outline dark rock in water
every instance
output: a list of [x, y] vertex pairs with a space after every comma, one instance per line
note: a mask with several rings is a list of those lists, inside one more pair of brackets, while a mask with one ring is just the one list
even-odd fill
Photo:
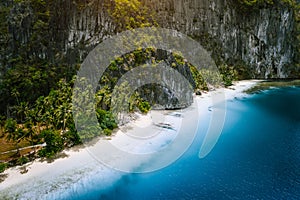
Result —
[[197, 95], [202, 95], [201, 91], [198, 89], [195, 91], [196, 96]]

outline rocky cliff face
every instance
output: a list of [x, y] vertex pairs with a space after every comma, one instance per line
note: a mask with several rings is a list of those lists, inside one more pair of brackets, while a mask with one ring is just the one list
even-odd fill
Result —
[[275, 6], [267, 8], [256, 9], [244, 11], [239, 10], [236, 1], [224, 0], [170, 0], [162, 1], [148, 0], [149, 4], [158, 14], [160, 24], [165, 27], [179, 30], [197, 39], [203, 45], [212, 52], [216, 60], [222, 60], [230, 64], [240, 63], [241, 62], [247, 65], [251, 69], [252, 77], [259, 78], [285, 78], [291, 76], [289, 69], [295, 53], [293, 43], [294, 37], [293, 33], [294, 25], [294, 14], [292, 9], [285, 6]]
[[[295, 24], [293, 10], [287, 6], [277, 5], [264, 8], [242, 11], [238, 8], [236, 1], [230, 0], [144, 0], [147, 5], [155, 12], [160, 26], [179, 30], [191, 36], [197, 40], [210, 52], [217, 63], [225, 62], [230, 65], [245, 65], [251, 72], [252, 78], [283, 78], [292, 77], [291, 71], [290, 67], [295, 58], [295, 52], [294, 41], [295, 37], [293, 32]], [[47, 42], [41, 43], [38, 49], [32, 49], [27, 52], [28, 56], [37, 56], [58, 62], [60, 57], [67, 57], [67, 62], [72, 63], [82, 61], [87, 54], [93, 47], [104, 39], [114, 34], [115, 26], [106, 11], [104, 0], [97, 0], [83, 1], [79, 5], [78, 1], [64, 0], [66, 1], [59, 0], [54, 2], [51, 12], [52, 15], [49, 21], [49, 30], [46, 30], [47, 36]], [[35, 18], [33, 9], [27, 3], [14, 3], [8, 17], [9, 31], [12, 35], [10, 55], [20, 53], [17, 47], [21, 44], [25, 44], [33, 38], [34, 27], [33, 22]], [[1, 55], [2, 59], [6, 56]]]

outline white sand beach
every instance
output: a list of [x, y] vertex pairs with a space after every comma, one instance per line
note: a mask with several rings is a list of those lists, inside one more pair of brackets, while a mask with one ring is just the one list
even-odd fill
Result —
[[[43, 162], [39, 159], [25, 165], [29, 172], [22, 174], [20, 173], [21, 167], [14, 167], [6, 170], [3, 174], [7, 175], [6, 179], [0, 183], [0, 199], [64, 199], [77, 193], [87, 191], [96, 186], [104, 190], [110, 187], [113, 183], [117, 181], [128, 171], [139, 172], [133, 170], [152, 158], [150, 154], [160, 151], [168, 151], [166, 147], [175, 142], [180, 136], [180, 131], [197, 129], [197, 119], [200, 117], [207, 117], [210, 113], [214, 106], [211, 99], [214, 94], [224, 92], [225, 95], [222, 101], [238, 98], [248, 95], [241, 92], [257, 84], [258, 80], [238, 81], [232, 86], [225, 89], [221, 88], [210, 92], [204, 93], [200, 96], [195, 96], [193, 105], [186, 109], [175, 111], [151, 111], [146, 115], [138, 114], [139, 118], [119, 128], [113, 136], [108, 138], [99, 140], [95, 145], [78, 147], [63, 151], [68, 156], [57, 159], [51, 163]], [[116, 148], [123, 152], [142, 158], [134, 160], [135, 157], [125, 156], [121, 154], [110, 154], [111, 148]], [[162, 156], [159, 161], [162, 168], [170, 162], [167, 157]], [[146, 168], [149, 170], [159, 168], [154, 161], [152, 166]], [[181, 138], [182, 144], [187, 145], [191, 141], [185, 141]], [[173, 150], [181, 147], [174, 143]], [[179, 152], [178, 155], [171, 155], [177, 157], [181, 155]], [[109, 145], [109, 150], [104, 147]]]

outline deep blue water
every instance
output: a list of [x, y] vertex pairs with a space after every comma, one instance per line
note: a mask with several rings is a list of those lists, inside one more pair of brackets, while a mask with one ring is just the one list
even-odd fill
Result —
[[[287, 87], [289, 88], [273, 89], [241, 99], [237, 99], [227, 102], [227, 110], [225, 126], [218, 142], [208, 156], [203, 159], [198, 159], [199, 148], [203, 139], [201, 132], [206, 131], [209, 119], [201, 121], [198, 135], [188, 151], [178, 160], [170, 166], [155, 172], [143, 174], [126, 174], [112, 187], [100, 195], [98, 190], [91, 192], [89, 198], [96, 199], [118, 199], [122, 200], [155, 199], [214, 199], [218, 200], [227, 199], [300, 199], [300, 87]], [[88, 198], [83, 194], [84, 199]]]

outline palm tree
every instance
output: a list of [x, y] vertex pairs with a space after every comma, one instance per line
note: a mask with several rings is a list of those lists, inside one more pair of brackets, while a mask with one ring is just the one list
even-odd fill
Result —
[[21, 102], [19, 106], [16, 106], [16, 112], [20, 118], [20, 121], [23, 122], [26, 117], [27, 116], [29, 111], [29, 107], [28, 102]]
[[19, 98], [17, 98], [21, 95], [20, 94], [17, 90], [18, 89], [14, 88], [11, 93], [11, 95], [15, 97], [18, 105], [19, 105]]
[[18, 128], [17, 130], [17, 123], [14, 119], [10, 118], [9, 117], [6, 121], [6, 122], [4, 127], [7, 134], [6, 139], [8, 140], [6, 141], [11, 141], [15, 143], [17, 151], [18, 156], [19, 154], [19, 149], [18, 144], [20, 140], [21, 137], [20, 137], [22, 133], [21, 132]]

